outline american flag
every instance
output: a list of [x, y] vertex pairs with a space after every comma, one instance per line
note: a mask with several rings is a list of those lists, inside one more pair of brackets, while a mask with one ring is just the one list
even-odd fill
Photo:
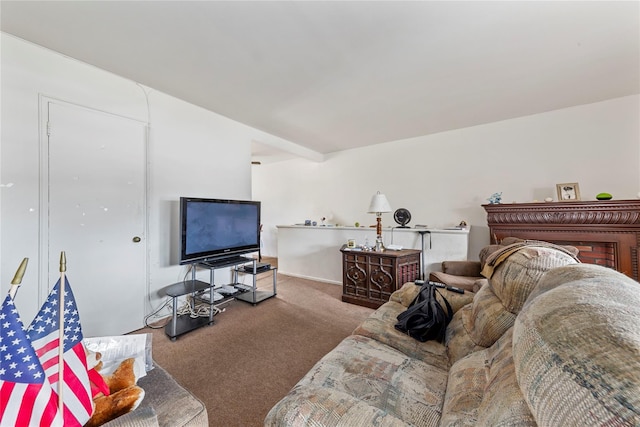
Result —
[[[82, 341], [83, 337], [76, 303], [68, 282], [65, 276], [64, 311], [64, 356], [62, 399], [64, 403], [63, 414], [65, 427], [72, 426], [83, 426], [90, 418], [93, 413], [93, 406], [91, 388], [87, 368], [87, 362], [85, 350]], [[59, 279], [41, 309], [27, 329], [27, 333], [37, 354], [55, 394], [57, 395], [59, 378], [59, 303], [60, 281]]]
[[59, 426], [63, 425], [58, 409], [58, 402], [35, 352], [25, 331], [11, 297], [7, 295], [0, 309], [0, 426]]

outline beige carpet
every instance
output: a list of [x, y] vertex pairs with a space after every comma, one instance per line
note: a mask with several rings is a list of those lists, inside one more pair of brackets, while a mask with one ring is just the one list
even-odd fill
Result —
[[[172, 374], [176, 380], [205, 403], [211, 426], [260, 426], [269, 409], [289, 391], [297, 382], [321, 357], [332, 349], [374, 310], [341, 302], [342, 286], [278, 275], [277, 296], [255, 305], [240, 301], [232, 301], [226, 306], [226, 311], [215, 316], [215, 324], [192, 331], [171, 342], [162, 329], [146, 328], [137, 332], [149, 332], [153, 334], [153, 359]], [[261, 289], [267, 289], [271, 284], [271, 274], [262, 274], [258, 283]]]

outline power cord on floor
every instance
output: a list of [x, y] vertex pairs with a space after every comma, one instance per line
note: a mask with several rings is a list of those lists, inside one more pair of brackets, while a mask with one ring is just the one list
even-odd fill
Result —
[[154, 329], [160, 329], [164, 327], [168, 321], [164, 324], [160, 326], [152, 325], [149, 321], [152, 319], [165, 319], [167, 315], [158, 316], [159, 312], [166, 308], [170, 308], [171, 304], [171, 298], [166, 298], [164, 302], [154, 311], [145, 317], [144, 320], [145, 326]]

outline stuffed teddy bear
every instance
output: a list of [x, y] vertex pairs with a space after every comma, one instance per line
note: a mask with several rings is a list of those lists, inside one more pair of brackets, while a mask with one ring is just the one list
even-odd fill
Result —
[[[89, 352], [88, 357], [88, 365], [93, 366], [94, 374], [90, 372], [90, 378], [92, 385], [94, 408], [94, 413], [84, 427], [97, 427], [120, 416], [130, 412], [137, 408], [143, 399], [145, 394], [144, 390], [136, 384], [137, 379], [134, 372], [134, 358], [125, 359], [110, 375], [104, 375], [99, 374], [102, 364], [100, 353]], [[96, 378], [95, 373], [101, 376]]]

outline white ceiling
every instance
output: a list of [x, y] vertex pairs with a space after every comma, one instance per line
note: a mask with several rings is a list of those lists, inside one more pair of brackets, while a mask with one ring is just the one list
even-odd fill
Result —
[[[640, 1], [535, 1], [531, 2], [393, 1], [285, 1], [1, 1], [1, 30], [138, 82], [272, 134], [320, 154], [423, 135], [640, 93]], [[259, 141], [254, 146], [256, 157], [272, 155]]]

